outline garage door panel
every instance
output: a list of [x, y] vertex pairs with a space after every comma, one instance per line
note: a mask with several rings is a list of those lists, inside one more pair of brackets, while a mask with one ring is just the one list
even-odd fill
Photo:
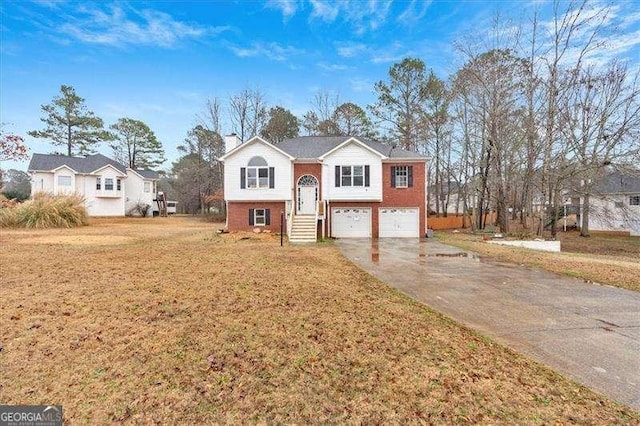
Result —
[[419, 226], [420, 222], [419, 217], [419, 208], [379, 208], [379, 238], [420, 238]]
[[336, 238], [367, 238], [371, 237], [371, 208], [351, 208], [349, 207], [343, 208], [333, 207], [331, 213], [331, 220], [332, 236]]

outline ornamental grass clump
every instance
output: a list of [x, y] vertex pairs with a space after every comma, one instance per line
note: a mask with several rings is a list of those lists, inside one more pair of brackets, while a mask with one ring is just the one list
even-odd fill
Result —
[[87, 224], [87, 213], [84, 203], [83, 197], [76, 195], [55, 195], [48, 193], [38, 193], [34, 195], [33, 199], [13, 207], [4, 208], [0, 209], [0, 227], [8, 227], [31, 228], [41, 229], [48, 228], [68, 228], [80, 226]]

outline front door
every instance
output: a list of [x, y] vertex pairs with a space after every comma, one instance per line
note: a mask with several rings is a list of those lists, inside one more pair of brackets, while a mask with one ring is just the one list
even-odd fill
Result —
[[316, 208], [316, 198], [317, 186], [298, 186], [299, 196], [299, 209], [298, 214], [315, 214]]

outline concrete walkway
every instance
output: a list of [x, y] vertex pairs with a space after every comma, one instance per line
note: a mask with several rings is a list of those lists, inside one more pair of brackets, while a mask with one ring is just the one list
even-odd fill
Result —
[[591, 388], [640, 411], [640, 293], [608, 286], [602, 286], [528, 267], [482, 260], [474, 254], [430, 240], [394, 239], [371, 240], [365, 239], [344, 239], [335, 241], [337, 245], [348, 258], [361, 267], [401, 291], [460, 322], [471, 327]]

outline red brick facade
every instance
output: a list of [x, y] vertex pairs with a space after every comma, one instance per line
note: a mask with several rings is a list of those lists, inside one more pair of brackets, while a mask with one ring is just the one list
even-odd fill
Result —
[[[330, 202], [329, 208], [338, 207], [352, 207], [371, 208], [372, 218], [372, 225], [371, 234], [373, 238], [378, 238], [379, 228], [378, 207], [419, 207], [420, 227], [420, 236], [424, 236], [425, 228], [425, 217], [426, 213], [425, 206], [425, 162], [402, 162], [398, 161], [393, 163], [382, 163], [382, 178], [382, 202], [348, 202], [343, 201]], [[270, 224], [261, 228], [276, 232], [280, 232], [280, 213], [285, 211], [285, 201], [277, 202], [264, 202], [260, 201], [246, 202], [228, 202], [228, 229], [232, 231], [248, 231], [257, 226], [249, 226], [249, 209], [270, 209]], [[318, 194], [322, 194], [322, 165], [318, 163], [295, 163], [294, 168], [293, 192], [294, 204], [298, 178], [304, 175], [311, 175], [316, 177], [320, 186]], [[392, 188], [391, 183], [391, 169], [395, 166], [413, 166], [413, 186], [406, 188]], [[326, 236], [331, 235], [330, 229], [326, 229]], [[317, 235], [321, 235], [320, 227]], [[325, 213], [330, 216], [330, 210]], [[324, 220], [327, 225], [330, 221]]]
[[[227, 207], [228, 229], [231, 231], [249, 231], [255, 228], [267, 229], [273, 232], [280, 232], [280, 222], [281, 212], [285, 212], [285, 202], [268, 202], [256, 201], [254, 202], [229, 202]], [[270, 221], [269, 225], [261, 226], [251, 226], [249, 220], [249, 213], [250, 209], [269, 209], [270, 213]], [[286, 215], [284, 227], [286, 233]]]
[[299, 178], [304, 175], [311, 175], [315, 177], [318, 181], [319, 185], [319, 194], [321, 194], [322, 188], [322, 175], [321, 177], [322, 169], [322, 165], [319, 163], [294, 163], [294, 184], [297, 190], [297, 183]]
[[[378, 238], [379, 234], [379, 225], [378, 208], [383, 207], [415, 207], [419, 208], [420, 228], [420, 236], [424, 236], [425, 230], [425, 219], [426, 215], [425, 204], [426, 200], [425, 195], [425, 163], [421, 162], [408, 162], [406, 163], [399, 162], [395, 163], [383, 163], [383, 198], [382, 202], [330, 202], [330, 209], [334, 207], [350, 207], [371, 208], [372, 218], [371, 216], [372, 226], [371, 234], [373, 238]], [[413, 186], [406, 188], [393, 188], [391, 185], [391, 167], [396, 166], [413, 166]], [[329, 229], [326, 235], [331, 235]]]

